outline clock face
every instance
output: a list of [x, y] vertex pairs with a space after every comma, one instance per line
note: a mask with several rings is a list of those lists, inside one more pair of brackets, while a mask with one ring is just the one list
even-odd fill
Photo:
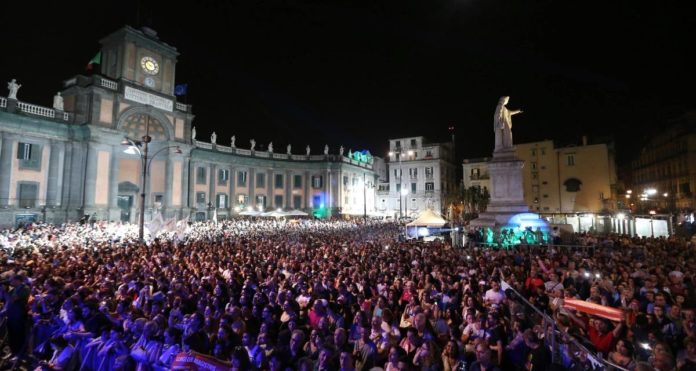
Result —
[[151, 74], [152, 75], [156, 75], [159, 71], [159, 66], [157, 62], [154, 58], [145, 56], [141, 60], [141, 67], [145, 73]]

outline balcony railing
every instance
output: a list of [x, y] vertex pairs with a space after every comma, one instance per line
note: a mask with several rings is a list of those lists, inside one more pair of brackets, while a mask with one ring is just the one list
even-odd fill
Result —
[[189, 105], [178, 102], [176, 102], [175, 104], [175, 108], [178, 110], [185, 112], [188, 112], [188, 106]]
[[100, 81], [100, 86], [113, 90], [117, 90], [118, 88], [118, 83], [114, 81], [109, 80], [104, 78], [101, 78]]

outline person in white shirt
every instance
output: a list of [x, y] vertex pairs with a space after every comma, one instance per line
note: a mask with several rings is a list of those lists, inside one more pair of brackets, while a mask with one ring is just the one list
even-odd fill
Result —
[[499, 282], [495, 281], [491, 281], [491, 289], [487, 290], [484, 296], [484, 300], [487, 305], [495, 304], [499, 305], [503, 302], [505, 298], [505, 294], [501, 288]]

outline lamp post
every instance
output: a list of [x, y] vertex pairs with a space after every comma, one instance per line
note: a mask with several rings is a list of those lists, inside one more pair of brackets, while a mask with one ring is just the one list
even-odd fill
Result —
[[366, 173], [364, 173], [363, 176], [363, 192], [364, 210], [364, 214], [363, 216], [365, 221], [367, 218], [367, 195], [366, 191], [368, 187], [373, 189], [374, 185], [372, 182], [368, 182], [366, 179]]
[[650, 217], [651, 235], [652, 238], [654, 238], [654, 229], [653, 222], [654, 216], [656, 213], [656, 211], [655, 210], [651, 210], [649, 211]]
[[[396, 155], [399, 161], [399, 175], [397, 179], [398, 182], [401, 186], [401, 194], [404, 195], [404, 189], [402, 182], [402, 175], [403, 171], [402, 166], [402, 159], [404, 152], [400, 149], [396, 151], [390, 151], [388, 154], [390, 158]], [[401, 201], [401, 195], [399, 195], [400, 213], [400, 217], [404, 217], [403, 216]], [[414, 151], [409, 149], [406, 153], [409, 157], [414, 155]], [[406, 189], [406, 195], [408, 192]], [[401, 147], [396, 147], [399, 148]]]
[[138, 154], [141, 159], [142, 170], [140, 199], [141, 203], [139, 221], [139, 240], [144, 241], [144, 225], [145, 203], [145, 189], [150, 166], [153, 158], [163, 151], [172, 148], [176, 148], [175, 153], [181, 154], [182, 152], [179, 146], [168, 146], [161, 148], [152, 155], [150, 157], [148, 147], [152, 139], [149, 135], [149, 127], [150, 118], [149, 113], [146, 117], [146, 133], [139, 141], [125, 136], [120, 145], [129, 146], [124, 152], [130, 154]]
[[367, 218], [366, 197], [366, 192], [367, 186], [366, 177], [366, 173], [363, 173], [363, 193], [364, 209], [364, 213], [363, 218], [365, 222]]
[[402, 187], [401, 192], [401, 196], [405, 197], [404, 198], [404, 211], [407, 217], [408, 217], [407, 201], [408, 189]]

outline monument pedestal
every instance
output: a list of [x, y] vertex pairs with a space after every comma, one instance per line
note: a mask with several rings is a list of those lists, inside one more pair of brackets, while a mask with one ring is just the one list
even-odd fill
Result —
[[523, 170], [524, 162], [517, 157], [514, 149], [499, 149], [494, 152], [492, 161], [488, 165], [491, 182], [491, 201], [487, 208], [486, 212], [480, 214], [478, 218], [471, 221], [471, 227], [487, 227], [496, 230], [506, 226], [515, 227], [520, 227], [520, 214], [526, 214], [526, 219], [539, 219], [538, 215], [529, 213], [529, 209], [524, 199]]

